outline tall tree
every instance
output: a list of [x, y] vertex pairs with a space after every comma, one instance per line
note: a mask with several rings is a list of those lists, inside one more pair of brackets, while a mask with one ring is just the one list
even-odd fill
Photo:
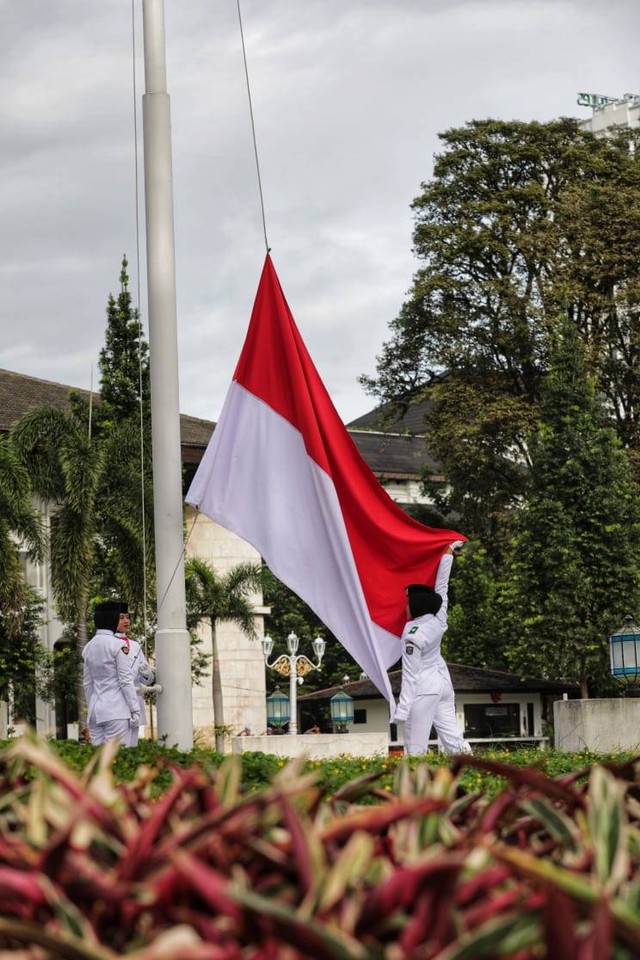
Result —
[[141, 326], [139, 312], [134, 306], [129, 288], [128, 261], [124, 255], [119, 278], [120, 289], [117, 299], [110, 293], [107, 305], [107, 324], [104, 347], [100, 350], [99, 367], [101, 376], [100, 385], [101, 402], [98, 418], [98, 423], [118, 422], [131, 417], [139, 419], [141, 402], [143, 407], [143, 420], [149, 422], [150, 408], [149, 351]]
[[[36, 560], [42, 558], [43, 544], [42, 527], [32, 501], [30, 477], [15, 448], [7, 439], [0, 438], [0, 596], [6, 601], [10, 596], [17, 579], [21, 579], [21, 571], [18, 551], [22, 544]], [[2, 610], [7, 609], [3, 603]]]
[[209, 620], [212, 637], [212, 694], [215, 736], [217, 749], [224, 750], [224, 729], [226, 725], [222, 687], [221, 664], [217, 636], [217, 625], [219, 621], [232, 621], [250, 638], [256, 638], [254, 593], [261, 588], [261, 568], [259, 564], [240, 563], [223, 574], [216, 572], [210, 564], [198, 558], [190, 558], [185, 565], [188, 624], [191, 629], [204, 620]]
[[565, 321], [556, 339], [551, 368], [542, 391], [539, 429], [531, 440], [532, 476], [530, 495], [519, 516], [502, 604], [504, 630], [510, 639], [504, 650], [513, 666], [524, 674], [579, 681], [583, 697], [610, 686], [607, 637], [640, 602], [640, 490], [633, 479], [629, 461], [614, 430], [603, 425], [604, 412], [594, 379], [588, 375], [585, 352], [572, 325]]
[[[100, 535], [97, 545], [94, 591], [104, 597], [115, 594], [126, 598], [136, 620], [153, 620], [155, 604], [155, 575], [153, 521], [153, 488], [150, 461], [142, 463], [140, 423], [134, 416], [114, 423], [102, 433], [101, 441], [104, 449], [106, 468], [102, 479], [97, 506]], [[144, 448], [150, 454], [150, 437]]]
[[620, 437], [632, 451], [640, 447], [640, 382], [635, 372], [640, 358], [640, 193], [638, 140], [639, 131], [601, 140], [581, 130], [575, 120], [563, 119], [544, 124], [479, 120], [441, 134], [444, 151], [436, 158], [433, 177], [413, 204], [415, 215], [414, 248], [421, 262], [409, 298], [391, 327], [392, 334], [377, 362], [377, 376], [360, 378], [367, 389], [382, 399], [404, 404], [426, 392], [434, 400], [428, 426], [430, 451], [442, 465], [451, 486], [443, 510], [457, 509], [467, 532], [493, 537], [495, 547], [503, 535], [499, 521], [526, 491], [531, 460], [527, 440], [536, 421], [538, 402], [559, 317], [568, 317], [586, 348], [586, 358]]
[[[109, 469], [105, 474], [99, 503], [101, 536], [99, 550], [101, 580], [99, 591], [104, 594], [114, 592], [126, 596], [133, 613], [149, 619], [155, 602], [155, 573], [153, 551], [153, 494], [151, 460], [149, 349], [143, 333], [138, 310], [134, 308], [129, 287], [128, 263], [125, 255], [121, 263], [119, 295], [108, 297], [105, 344], [100, 353], [100, 400], [95, 417], [98, 428], [104, 436]], [[147, 610], [142, 611], [146, 599]]]
[[[141, 460], [141, 437], [146, 437], [145, 449], [150, 452], [148, 351], [128, 289], [127, 258], [122, 259], [119, 298], [108, 297], [106, 343], [100, 355], [101, 399], [97, 405], [72, 392], [68, 410], [43, 406], [31, 410], [12, 427], [11, 440], [35, 493], [54, 507], [49, 540], [52, 585], [58, 612], [77, 642], [78, 659], [88, 637], [87, 616], [92, 596], [122, 594], [140, 613], [146, 585], [149, 597], [153, 595], [153, 528], [150, 460], [143, 466]], [[83, 724], [85, 708], [82, 685], [78, 679], [77, 688], [80, 718]]]
[[39, 694], [46, 700], [52, 675], [52, 658], [40, 641], [39, 628], [42, 621], [43, 602], [39, 594], [21, 578], [15, 582], [11, 597], [6, 602], [3, 598], [0, 619], [0, 702], [7, 701], [11, 692], [14, 716], [34, 726], [36, 721], [36, 698]]
[[493, 562], [482, 545], [476, 541], [467, 544], [454, 565], [451, 582], [451, 597], [448, 614], [448, 629], [443, 641], [443, 655], [447, 661], [491, 669], [505, 670], [510, 668], [505, 653], [507, 644], [500, 601], [502, 582], [498, 565]]
[[[59, 613], [64, 622], [73, 626], [79, 653], [87, 642], [87, 619], [98, 534], [98, 504], [100, 487], [107, 464], [104, 444], [98, 436], [92, 434], [89, 423], [83, 421], [73, 412], [43, 406], [31, 409], [12, 427], [11, 438], [28, 472], [36, 494], [56, 508], [51, 521], [50, 542], [51, 581]], [[85, 719], [86, 709], [81, 682], [78, 682], [78, 700], [81, 724]]]
[[29, 475], [12, 444], [6, 439], [0, 438], [0, 701], [6, 701], [9, 684], [19, 685], [24, 689], [34, 690], [36, 667], [41, 664], [43, 652], [34, 627], [37, 617], [36, 600], [25, 581], [19, 553], [20, 549], [26, 549], [32, 559], [42, 559], [44, 542], [41, 524], [33, 505]]

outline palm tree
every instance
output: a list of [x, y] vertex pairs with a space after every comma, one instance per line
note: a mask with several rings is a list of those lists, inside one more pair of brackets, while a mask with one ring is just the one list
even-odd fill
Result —
[[[74, 628], [80, 654], [87, 640], [87, 617], [97, 540], [99, 491], [107, 465], [104, 442], [91, 434], [90, 424], [82, 422], [73, 408], [68, 411], [42, 406], [29, 410], [12, 428], [11, 438], [30, 476], [34, 491], [46, 502], [55, 506], [51, 524], [49, 543], [52, 587], [60, 617]], [[79, 724], [84, 725], [86, 714], [82, 684], [78, 682]]]
[[[103, 474], [98, 505], [100, 537], [99, 548], [99, 571], [104, 574], [98, 590], [106, 595], [113, 591], [126, 598], [134, 615], [141, 616], [146, 602], [147, 619], [151, 620], [155, 611], [155, 574], [153, 518], [153, 489], [150, 464], [144, 466], [144, 486], [140, 453], [140, 422], [135, 416], [114, 423], [104, 434], [105, 454], [108, 466]], [[149, 436], [145, 445], [150, 449], [151, 444]]]
[[217, 641], [216, 625], [219, 620], [233, 621], [251, 640], [257, 637], [254, 609], [255, 605], [250, 595], [261, 588], [261, 564], [240, 563], [224, 574], [217, 573], [210, 564], [200, 559], [190, 558], [185, 565], [188, 618], [188, 625], [193, 630], [202, 620], [209, 620], [212, 634], [212, 692], [216, 749], [224, 749], [224, 730], [225, 722], [220, 669], [220, 659]]
[[0, 699], [4, 698], [6, 686], [10, 677], [17, 677], [25, 666], [25, 654], [29, 653], [29, 663], [33, 664], [36, 650], [26, 651], [21, 643], [26, 618], [30, 615], [32, 605], [29, 600], [30, 592], [24, 579], [19, 554], [20, 547], [26, 548], [32, 558], [38, 560], [43, 556], [43, 540], [41, 523], [33, 506], [29, 476], [15, 449], [9, 441], [0, 438], [0, 664]]
[[41, 559], [43, 547], [42, 526], [32, 503], [30, 478], [14, 446], [7, 440], [0, 438], [0, 596], [8, 599], [20, 568], [18, 552], [20, 542], [27, 548], [34, 559]]

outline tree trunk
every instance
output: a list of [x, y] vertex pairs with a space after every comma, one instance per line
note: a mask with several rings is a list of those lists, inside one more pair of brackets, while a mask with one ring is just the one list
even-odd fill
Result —
[[212, 691], [214, 722], [215, 744], [216, 750], [220, 752], [224, 752], [225, 744], [225, 734], [224, 729], [225, 725], [224, 710], [221, 675], [219, 653], [217, 639], [216, 623], [212, 621], [211, 629], [212, 631]]
[[581, 667], [580, 674], [580, 683], [581, 699], [590, 699], [588, 680], [585, 670]]

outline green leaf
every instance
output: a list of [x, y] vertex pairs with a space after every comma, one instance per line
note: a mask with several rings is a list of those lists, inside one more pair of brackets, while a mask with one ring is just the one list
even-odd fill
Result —
[[627, 826], [625, 821], [623, 804], [624, 788], [604, 767], [597, 765], [592, 768], [589, 780], [587, 822], [591, 842], [593, 846], [596, 878], [605, 893], [611, 893], [617, 890], [627, 879], [629, 868], [629, 857], [627, 843]]

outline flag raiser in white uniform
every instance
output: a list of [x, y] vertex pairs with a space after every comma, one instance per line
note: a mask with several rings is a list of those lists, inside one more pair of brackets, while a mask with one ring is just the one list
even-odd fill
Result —
[[454, 531], [427, 527], [410, 518], [388, 495], [361, 456], [338, 415], [303, 342], [287, 304], [271, 260], [267, 255], [243, 349], [219, 419], [185, 500], [258, 549], [271, 571], [310, 606], [390, 702], [392, 695], [387, 671], [402, 655], [400, 638], [405, 620], [405, 586], [411, 582], [434, 583], [440, 557], [452, 541], [466, 539]]

